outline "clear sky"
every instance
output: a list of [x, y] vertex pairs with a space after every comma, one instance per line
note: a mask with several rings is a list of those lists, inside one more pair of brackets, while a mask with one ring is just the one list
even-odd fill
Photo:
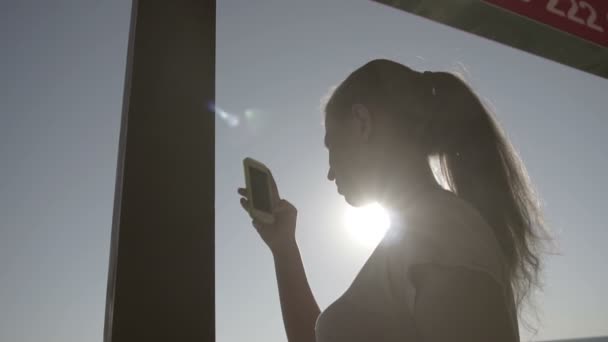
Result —
[[[327, 153], [324, 147], [320, 98], [353, 70], [373, 58], [391, 58], [419, 70], [463, 71], [474, 88], [494, 109], [527, 166], [545, 204], [548, 221], [556, 235], [563, 255], [548, 258], [545, 292], [538, 297], [542, 325], [536, 340], [608, 335], [608, 277], [606, 273], [608, 231], [603, 221], [608, 183], [602, 176], [608, 167], [607, 140], [607, 81], [375, 3], [361, 0], [255, 1], [219, 0], [217, 7], [217, 104], [231, 120], [217, 119], [216, 150], [216, 300], [217, 342], [251, 340], [286, 341], [279, 303], [272, 257], [239, 206], [236, 188], [243, 185], [242, 158], [248, 155], [267, 163], [276, 177], [281, 194], [299, 208], [297, 237], [312, 290], [322, 310], [342, 294], [373, 249], [355, 242], [345, 230], [342, 219], [347, 206], [327, 178]], [[130, 2], [121, 0], [0, 2], [0, 87], [0, 341], [100, 342], [102, 336], [111, 220], [120, 114], [124, 77]]]

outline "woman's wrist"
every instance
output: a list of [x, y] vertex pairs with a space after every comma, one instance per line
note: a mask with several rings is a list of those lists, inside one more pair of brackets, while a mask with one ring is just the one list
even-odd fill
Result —
[[274, 248], [271, 249], [272, 254], [275, 259], [280, 258], [290, 257], [291, 256], [295, 254], [293, 253], [299, 252], [299, 248], [295, 239], [293, 240], [287, 241], [282, 243], [278, 246]]

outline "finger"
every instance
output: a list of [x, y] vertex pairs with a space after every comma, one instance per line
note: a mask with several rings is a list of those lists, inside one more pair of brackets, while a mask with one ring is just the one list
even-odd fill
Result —
[[246, 210], [249, 211], [249, 204], [248, 200], [244, 199], [246, 198], [241, 198], [240, 201], [241, 206]]
[[280, 202], [283, 207], [293, 207], [293, 206], [289, 201], [285, 199], [281, 199]]
[[243, 196], [246, 197], [248, 197], [248, 192], [246, 188], [238, 188], [238, 193]]
[[257, 231], [260, 232], [263, 230], [263, 223], [255, 219], [253, 219], [252, 222], [252, 224]]

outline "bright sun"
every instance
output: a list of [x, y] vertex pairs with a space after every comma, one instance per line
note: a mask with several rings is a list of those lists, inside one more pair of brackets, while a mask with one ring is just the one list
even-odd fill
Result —
[[351, 237], [360, 243], [368, 247], [376, 246], [382, 239], [390, 226], [390, 219], [386, 210], [376, 203], [357, 208], [348, 206], [345, 212], [344, 221], [345, 227]]

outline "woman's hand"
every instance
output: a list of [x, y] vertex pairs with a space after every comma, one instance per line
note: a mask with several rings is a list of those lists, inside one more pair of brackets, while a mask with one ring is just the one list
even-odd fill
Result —
[[[296, 244], [295, 233], [297, 217], [297, 209], [288, 201], [283, 199], [279, 199], [278, 192], [273, 180], [273, 188], [274, 192], [273, 196], [278, 199], [273, 209], [274, 223], [270, 224], [262, 222], [256, 219], [252, 219], [252, 224], [268, 247], [274, 255], [278, 255], [286, 249], [291, 248]], [[238, 193], [243, 197], [239, 200], [242, 206], [248, 213], [249, 203], [248, 194], [246, 188], [239, 188]]]

